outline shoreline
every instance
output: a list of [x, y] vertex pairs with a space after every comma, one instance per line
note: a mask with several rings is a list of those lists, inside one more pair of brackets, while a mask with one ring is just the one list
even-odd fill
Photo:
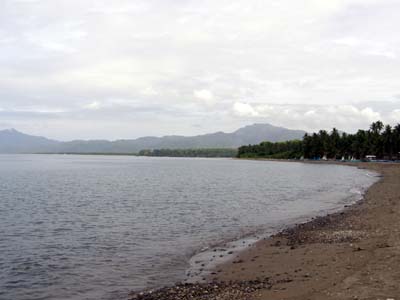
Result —
[[[323, 162], [308, 161], [305, 163], [320, 164], [334, 164], [351, 166], [370, 170], [382, 175], [381, 179], [372, 185], [366, 192], [363, 199], [338, 212], [315, 218], [308, 222], [289, 227], [271, 237], [260, 240], [239, 253], [232, 259], [218, 265], [208, 277], [206, 283], [183, 283], [153, 291], [132, 294], [130, 299], [199, 299], [266, 299], [378, 299], [383, 296], [390, 298], [400, 295], [400, 288], [396, 284], [397, 280], [386, 280], [377, 286], [370, 283], [368, 278], [374, 273], [374, 268], [363, 272], [363, 268], [377, 262], [373, 258], [376, 251], [391, 250], [392, 246], [388, 241], [388, 235], [396, 214], [393, 206], [400, 203], [400, 164]], [[395, 273], [400, 281], [400, 265]], [[400, 231], [400, 220], [398, 220], [396, 232]], [[390, 289], [384, 287], [391, 282]], [[384, 268], [379, 268], [379, 272], [384, 271]], [[376, 219], [383, 220], [378, 223]]]
[[[338, 207], [332, 208], [328, 208], [306, 214], [268, 225], [268, 229], [264, 228], [231, 240], [222, 241], [198, 252], [190, 259], [190, 267], [186, 273], [186, 279], [182, 282], [187, 283], [201, 283], [218, 280], [218, 276], [211, 276], [212, 274], [217, 275], [221, 272], [221, 267], [234, 261], [238, 261], [241, 254], [264, 240], [269, 239], [286, 231], [293, 229], [299, 225], [311, 222], [315, 219], [323, 218], [334, 214], [343, 212], [353, 206], [361, 203], [364, 199], [365, 195], [369, 188], [381, 179], [381, 174], [375, 171], [367, 171], [363, 168], [358, 169], [365, 171], [365, 176], [374, 178], [374, 182], [367, 186], [359, 189], [345, 197], [341, 202], [338, 202]], [[272, 162], [283, 162], [278, 160], [272, 160]], [[356, 167], [352, 165], [346, 165], [346, 167]]]

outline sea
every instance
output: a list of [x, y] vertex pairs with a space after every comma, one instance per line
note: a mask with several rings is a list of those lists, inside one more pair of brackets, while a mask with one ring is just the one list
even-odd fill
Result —
[[101, 300], [127, 299], [129, 292], [165, 286], [187, 279], [193, 258], [222, 244], [235, 245], [235, 241], [244, 240], [253, 242], [286, 226], [305, 221], [313, 217], [337, 211], [361, 199], [365, 190], [377, 180], [376, 175], [364, 169], [337, 165], [203, 158], [166, 158], [123, 156], [78, 155], [0, 155], [0, 300], [74, 299]]

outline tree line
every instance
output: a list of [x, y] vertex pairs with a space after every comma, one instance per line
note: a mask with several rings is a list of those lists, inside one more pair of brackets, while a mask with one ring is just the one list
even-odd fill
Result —
[[384, 125], [380, 120], [371, 124], [369, 130], [359, 130], [354, 134], [341, 133], [334, 127], [330, 133], [324, 130], [311, 134], [305, 134], [302, 140], [275, 143], [265, 142], [255, 145], [242, 146], [238, 150], [238, 157], [245, 158], [255, 158], [259, 157], [266, 158], [289, 159], [298, 159], [302, 158], [311, 159], [320, 159], [324, 158], [329, 159], [363, 159], [368, 155], [374, 155], [379, 159], [387, 159], [391, 160], [400, 158], [400, 123], [393, 127], [390, 125]]
[[223, 148], [201, 148], [197, 149], [160, 149], [146, 150], [142, 150], [137, 154], [140, 156], [144, 156], [167, 157], [233, 157], [237, 156], [237, 149]]

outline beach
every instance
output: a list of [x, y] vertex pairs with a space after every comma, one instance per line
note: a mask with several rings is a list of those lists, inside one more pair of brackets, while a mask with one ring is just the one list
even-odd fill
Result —
[[159, 290], [132, 294], [130, 299], [285, 299], [301, 300], [308, 299], [400, 299], [400, 217], [400, 165], [387, 163], [353, 163], [348, 165], [371, 170], [383, 175], [381, 179], [367, 190], [363, 200], [337, 213], [313, 219], [309, 222], [289, 228], [269, 238], [259, 241], [238, 254], [234, 259], [218, 266], [208, 278], [206, 283], [180, 284]]

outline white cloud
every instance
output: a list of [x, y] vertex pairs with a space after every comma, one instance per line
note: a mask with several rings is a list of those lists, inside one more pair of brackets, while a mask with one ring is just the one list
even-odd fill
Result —
[[146, 87], [146, 88], [142, 90], [142, 94], [146, 96], [156, 96], [160, 94], [152, 87]]
[[394, 124], [400, 124], [400, 109], [396, 109], [392, 111], [390, 115], [391, 122]]
[[202, 90], [195, 90], [193, 93], [194, 97], [199, 100], [207, 106], [211, 106], [215, 104], [216, 103], [216, 99], [213, 93], [209, 90], [205, 89], [200, 89]]
[[369, 50], [365, 52], [366, 55], [379, 56], [381, 56], [390, 59], [395, 59], [397, 58], [397, 54], [391, 51], [387, 50]]
[[342, 45], [350, 47], [355, 47], [360, 45], [361, 43], [361, 42], [358, 38], [352, 37], [344, 37], [342, 38], [333, 40], [333, 42], [339, 45]]
[[361, 116], [365, 118], [371, 122], [377, 121], [377, 120], [381, 119], [381, 116], [379, 112], [376, 112], [371, 109], [372, 108], [367, 107], [360, 111]]
[[249, 104], [248, 103], [236, 102], [235, 104], [234, 102], [233, 110], [234, 114], [238, 115], [239, 116], [254, 117], [259, 116], [259, 113]]
[[306, 117], [314, 117], [316, 115], [316, 111], [314, 110], [310, 110], [304, 113], [305, 118]]
[[84, 106], [85, 109], [96, 110], [100, 109], [101, 108], [101, 104], [99, 102], [95, 101], [93, 102], [92, 102]]

